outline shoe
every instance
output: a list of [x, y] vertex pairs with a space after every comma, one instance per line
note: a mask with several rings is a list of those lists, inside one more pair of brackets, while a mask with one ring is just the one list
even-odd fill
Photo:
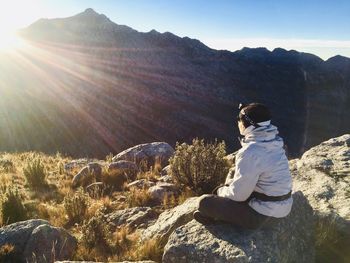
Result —
[[200, 213], [200, 211], [196, 210], [193, 214], [193, 218], [198, 222], [204, 225], [210, 225], [215, 223], [215, 220], [211, 218], [205, 216]]

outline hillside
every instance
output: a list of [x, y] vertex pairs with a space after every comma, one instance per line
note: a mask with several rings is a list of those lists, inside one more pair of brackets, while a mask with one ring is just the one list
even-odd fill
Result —
[[0, 55], [0, 150], [12, 151], [37, 150], [48, 152], [60, 151], [75, 156], [104, 156], [111, 152], [115, 153], [137, 144], [153, 141], [166, 141], [174, 146], [176, 141], [189, 141], [194, 137], [225, 140], [230, 151], [238, 149], [238, 130], [235, 126], [236, 105], [240, 102], [260, 101], [270, 106], [274, 115], [274, 123], [279, 126], [281, 135], [285, 138], [290, 154], [296, 156], [311, 146], [349, 131], [350, 81], [350, 59], [338, 56], [325, 61], [311, 54], [276, 49], [271, 52], [264, 48], [253, 49], [245, 48], [237, 52], [219, 51], [209, 48], [199, 41], [185, 37], [181, 38], [169, 32], [161, 33], [153, 30], [144, 34], [124, 25], [119, 25], [91, 9], [69, 18], [51, 19], [41, 19], [21, 31], [21, 36], [31, 43], [27, 47], [14, 55]]

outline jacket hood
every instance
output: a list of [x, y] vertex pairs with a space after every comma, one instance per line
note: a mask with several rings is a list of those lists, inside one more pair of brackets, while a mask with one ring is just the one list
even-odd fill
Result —
[[270, 125], [261, 127], [255, 128], [252, 126], [248, 127], [246, 132], [245, 133], [245, 137], [241, 140], [241, 144], [243, 148], [246, 144], [256, 143], [262, 146], [269, 147], [267, 148], [282, 147], [284, 146], [283, 139], [277, 134], [279, 133], [277, 127], [271, 124]]

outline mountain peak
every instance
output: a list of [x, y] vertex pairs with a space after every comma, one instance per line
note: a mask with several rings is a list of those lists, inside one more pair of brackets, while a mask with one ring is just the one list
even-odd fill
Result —
[[87, 8], [83, 13], [91, 15], [91, 14], [94, 15], [99, 15], [95, 10], [91, 8]]

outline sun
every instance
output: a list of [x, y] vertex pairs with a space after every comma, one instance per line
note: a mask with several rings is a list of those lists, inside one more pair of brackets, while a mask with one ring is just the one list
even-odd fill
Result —
[[0, 28], [0, 51], [7, 51], [18, 48], [22, 45], [22, 41], [18, 35], [17, 36], [16, 31], [5, 30], [1, 30]]

